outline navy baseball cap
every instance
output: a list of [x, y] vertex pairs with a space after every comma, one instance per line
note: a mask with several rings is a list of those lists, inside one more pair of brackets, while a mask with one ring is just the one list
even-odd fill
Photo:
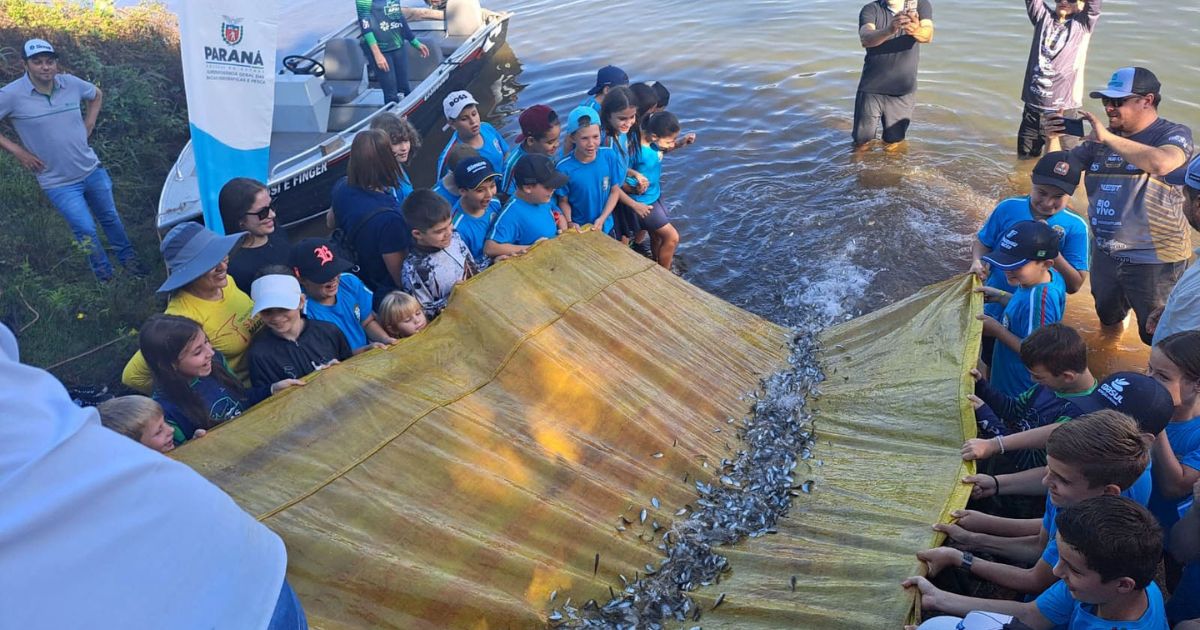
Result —
[[1068, 195], [1073, 195], [1082, 176], [1083, 168], [1079, 162], [1071, 156], [1070, 151], [1056, 151], [1045, 154], [1037, 163], [1031, 172], [1031, 182], [1036, 185], [1045, 185], [1053, 187]]
[[1059, 237], [1057, 232], [1046, 223], [1030, 220], [1016, 223], [1003, 235], [997, 247], [991, 252], [983, 257], [989, 264], [1002, 270], [1012, 270], [1034, 261], [1054, 260], [1059, 254]]
[[1161, 84], [1153, 72], [1143, 67], [1125, 67], [1117, 70], [1112, 76], [1105, 89], [1090, 92], [1090, 98], [1123, 98], [1135, 95], [1158, 94], [1161, 89]]
[[355, 265], [331, 239], [313, 237], [304, 239], [293, 245], [289, 253], [289, 263], [300, 278], [307, 281], [322, 284], [330, 281], [342, 273], [353, 269]]
[[513, 178], [517, 186], [541, 184], [554, 189], [560, 188], [568, 182], [568, 176], [556, 170], [554, 163], [548, 156], [540, 154], [525, 154], [517, 161], [513, 168]]
[[1106, 407], [1126, 414], [1134, 419], [1142, 432], [1158, 435], [1169, 423], [1174, 412], [1174, 405], [1171, 395], [1161, 383], [1149, 376], [1134, 372], [1119, 372], [1111, 375], [1102, 381], [1092, 394]]
[[606, 87], [617, 85], [625, 85], [629, 84], [629, 78], [626, 72], [616, 66], [608, 65], [603, 67], [598, 71], [595, 86], [588, 91], [588, 95], [595, 95], [599, 93]]
[[476, 188], [490, 178], [497, 176], [491, 165], [485, 158], [476, 156], [463, 159], [454, 167], [454, 183], [462, 190], [470, 190]]

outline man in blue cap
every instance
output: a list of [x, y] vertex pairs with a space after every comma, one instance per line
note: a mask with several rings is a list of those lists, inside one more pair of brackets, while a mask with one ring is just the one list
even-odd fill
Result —
[[[102, 92], [97, 86], [59, 70], [57, 51], [45, 40], [31, 39], [24, 44], [22, 54], [26, 75], [0, 88], [0, 120], [9, 118], [20, 139], [20, 144], [0, 133], [0, 147], [12, 154], [26, 168], [36, 174], [38, 182], [51, 202], [65, 218], [76, 240], [89, 246], [89, 263], [98, 280], [107, 281], [113, 276], [113, 269], [100, 242], [95, 223], [99, 222], [120, 263], [136, 275], [145, 273], [136, 260], [134, 249], [127, 236], [113, 200], [111, 180], [88, 142], [101, 108]], [[86, 110], [81, 116], [80, 103], [85, 103]]]
[[[1153, 72], [1143, 67], [1126, 67], [1115, 71], [1105, 89], [1091, 92], [1090, 97], [1101, 100], [1108, 118], [1107, 125], [1091, 112], [1081, 111], [1091, 128], [1090, 134], [1070, 153], [1086, 167], [1083, 178], [1089, 202], [1088, 217], [1094, 235], [1091, 276], [1091, 287], [1100, 324], [1111, 331], [1120, 331], [1131, 308], [1136, 315], [1141, 339], [1149, 345], [1153, 339], [1148, 325], [1151, 314], [1164, 306], [1167, 296], [1185, 269], [1191, 254], [1189, 228], [1183, 212], [1184, 203], [1179, 184], [1183, 169], [1194, 151], [1190, 128], [1158, 116], [1162, 86]], [[1059, 151], [1064, 128], [1061, 115], [1050, 115], [1045, 118], [1048, 151]]]

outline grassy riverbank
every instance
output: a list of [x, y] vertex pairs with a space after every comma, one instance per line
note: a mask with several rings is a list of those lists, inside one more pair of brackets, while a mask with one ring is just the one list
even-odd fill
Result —
[[[98, 284], [89, 269], [84, 251], [74, 243], [66, 223], [46, 199], [33, 176], [6, 152], [0, 151], [0, 233], [7, 242], [0, 249], [0, 319], [19, 334], [24, 362], [51, 369], [65, 384], [116, 384], [125, 361], [136, 348], [135, 326], [166, 303], [153, 293], [165, 274], [158, 252], [154, 221], [158, 195], [166, 173], [188, 136], [176, 17], [158, 3], [114, 10], [86, 8], [72, 3], [43, 4], [26, 0], [0, 0], [0, 85], [20, 77], [23, 71], [19, 47], [28, 37], [47, 38], [59, 51], [61, 69], [99, 85], [104, 91], [103, 106], [91, 143], [114, 181], [114, 194], [124, 225], [151, 277], [139, 279], [120, 273], [110, 284]], [[0, 131], [15, 139], [11, 126], [4, 122]]]

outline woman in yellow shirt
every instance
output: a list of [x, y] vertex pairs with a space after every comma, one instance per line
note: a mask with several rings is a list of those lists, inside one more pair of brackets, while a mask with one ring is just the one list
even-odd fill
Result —
[[[188, 222], [176, 226], [164, 237], [160, 249], [168, 267], [168, 277], [157, 291], [171, 293], [164, 313], [188, 318], [198, 323], [208, 336], [213, 346], [225, 356], [230, 367], [243, 383], [248, 383], [247, 367], [243, 359], [252, 337], [261, 325], [260, 319], [252, 315], [253, 302], [228, 274], [228, 257], [242, 242], [245, 232], [221, 237], [198, 223]], [[122, 383], [146, 394], [152, 392], [153, 384], [149, 368], [139, 350], [130, 360], [122, 373]]]

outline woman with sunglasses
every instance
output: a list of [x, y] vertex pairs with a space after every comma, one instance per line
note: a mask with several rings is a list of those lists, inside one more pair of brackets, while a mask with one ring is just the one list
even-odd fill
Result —
[[267, 187], [259, 181], [250, 178], [240, 177], [231, 180], [222, 187], [218, 201], [226, 235], [244, 231], [248, 234], [239, 249], [230, 256], [228, 273], [240, 288], [247, 291], [260, 269], [270, 265], [287, 265], [290, 247], [285, 232], [276, 225], [276, 216]]

